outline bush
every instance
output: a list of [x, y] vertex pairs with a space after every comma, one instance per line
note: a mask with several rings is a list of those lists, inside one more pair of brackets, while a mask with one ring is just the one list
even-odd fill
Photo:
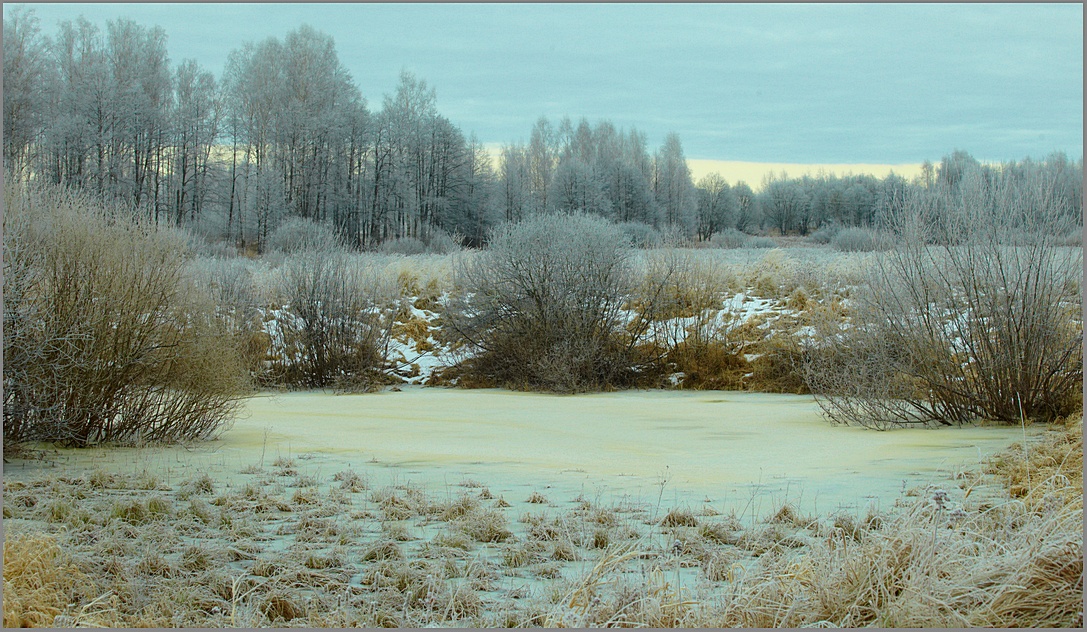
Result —
[[[1022, 419], [1051, 420], [1082, 408], [1082, 252], [1058, 246], [1058, 236], [1066, 233], [1069, 214], [1050, 195], [1046, 181], [1013, 185], [999, 179], [991, 183], [968, 179], [954, 194], [943, 189], [912, 191], [889, 225], [897, 236], [896, 248], [877, 258], [866, 293], [859, 298], [854, 326], [846, 332], [827, 332], [822, 338], [835, 341], [833, 351], [815, 355], [808, 374], [810, 387], [832, 420], [876, 426], [924, 423], [955, 424], [982, 418], [1017, 423]], [[1010, 236], [1029, 235], [1025, 245], [1009, 244]]]
[[560, 392], [579, 392], [631, 384], [637, 376], [640, 363], [635, 348], [639, 337], [627, 331], [622, 308], [635, 285], [630, 245], [619, 228], [599, 218], [580, 215], [546, 215], [497, 229], [489, 249], [471, 260], [457, 262], [456, 281], [465, 291], [464, 296], [451, 304], [448, 314], [454, 332], [478, 354], [467, 362], [473, 374], [496, 384]]
[[180, 233], [131, 218], [117, 209], [106, 209], [84, 197], [56, 188], [27, 189], [6, 184], [4, 191], [4, 447], [30, 441], [47, 441], [79, 447], [104, 442], [167, 442], [204, 438], [214, 435], [231, 419], [237, 401], [248, 389], [234, 340], [216, 316], [213, 304], [183, 275], [184, 238]]
[[412, 255], [423, 254], [427, 252], [427, 246], [422, 240], [412, 237], [401, 237], [382, 243], [378, 250], [385, 254]]
[[187, 267], [189, 275], [195, 284], [208, 294], [216, 308], [220, 320], [235, 339], [244, 364], [252, 378], [262, 379], [265, 370], [265, 364], [269, 351], [270, 338], [263, 331], [258, 307], [261, 302], [260, 293], [254, 272], [258, 265], [255, 261], [242, 257], [201, 257], [190, 260]]
[[389, 283], [379, 281], [376, 274], [362, 267], [361, 260], [337, 246], [311, 249], [294, 254], [282, 265], [281, 290], [288, 303], [281, 313], [277, 324], [281, 339], [273, 363], [273, 380], [289, 386], [310, 388], [330, 386], [345, 389], [367, 388], [384, 380], [385, 350], [395, 314], [384, 313], [383, 306], [396, 303], [394, 290]]
[[267, 249], [287, 254], [327, 247], [340, 247], [344, 245], [342, 239], [329, 224], [317, 222], [302, 217], [289, 217], [280, 223], [274, 231], [267, 237]]
[[427, 253], [436, 254], [447, 254], [461, 250], [461, 240], [440, 229], [431, 229], [425, 240]]
[[616, 225], [634, 248], [655, 248], [660, 246], [663, 240], [660, 231], [650, 225], [640, 222], [623, 222]]
[[746, 234], [734, 228], [729, 228], [711, 235], [710, 244], [712, 247], [725, 249], [742, 248], [747, 247], [750, 237]]
[[763, 236], [755, 236], [750, 238], [746, 246], [750, 248], [767, 249], [777, 248], [776, 242], [769, 237]]
[[1057, 245], [1068, 247], [1081, 247], [1083, 239], [1083, 227], [1075, 227], [1068, 231], [1061, 237], [1057, 240]]
[[833, 225], [829, 226], [823, 226], [809, 234], [808, 239], [813, 242], [819, 244], [829, 244], [838, 233], [840, 229], [836, 226]]
[[848, 252], [870, 252], [879, 249], [881, 245], [881, 240], [879, 234], [872, 230], [858, 227], [853, 227], [841, 230], [832, 237], [830, 241], [831, 246], [837, 250]]
[[639, 327], [645, 327], [645, 343], [640, 347], [648, 360], [656, 357], [661, 374], [683, 373], [679, 386], [686, 389], [740, 389], [747, 364], [742, 355], [742, 345], [734, 343], [729, 333], [735, 323], [734, 314], [721, 310], [728, 291], [728, 279], [717, 264], [694, 256], [687, 249], [667, 249], [655, 252], [647, 260], [647, 271], [643, 283], [633, 296], [632, 305], [638, 316], [632, 323], [632, 330], [637, 332]]

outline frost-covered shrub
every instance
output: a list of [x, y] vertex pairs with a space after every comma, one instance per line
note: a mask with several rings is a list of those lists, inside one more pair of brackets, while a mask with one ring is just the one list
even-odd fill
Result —
[[769, 237], [763, 236], [752, 236], [746, 245], [748, 248], [770, 249], [778, 247], [777, 246], [776, 242]]
[[831, 246], [837, 250], [848, 252], [870, 252], [881, 248], [881, 236], [873, 230], [857, 227], [850, 227], [842, 230], [835, 234], [830, 241]]
[[617, 226], [597, 217], [578, 215], [544, 215], [496, 230], [489, 249], [472, 259], [458, 263], [455, 282], [464, 290], [463, 298], [452, 303], [447, 315], [454, 332], [477, 354], [464, 365], [481, 382], [560, 392], [579, 392], [633, 383], [640, 361], [635, 350], [636, 335], [627, 330], [622, 308], [636, 285], [630, 244]]
[[652, 248], [659, 247], [662, 242], [662, 237], [660, 231], [650, 225], [640, 222], [623, 222], [616, 225], [634, 248]]
[[427, 252], [433, 254], [447, 254], [461, 250], [461, 245], [458, 239], [443, 230], [433, 229], [427, 236], [425, 240], [426, 248]]
[[273, 381], [290, 386], [309, 388], [331, 386], [347, 389], [366, 388], [383, 380], [384, 352], [394, 316], [383, 308], [396, 303], [395, 291], [387, 281], [383, 282], [374, 271], [364, 265], [364, 260], [337, 247], [310, 249], [293, 255], [283, 264], [280, 290], [288, 305], [278, 313], [274, 341]]
[[133, 218], [122, 209], [106, 208], [86, 197], [57, 188], [24, 188], [8, 183], [4, 189], [4, 447], [27, 441], [49, 441], [78, 447], [104, 442], [173, 442], [214, 436], [232, 417], [237, 401], [249, 388], [236, 345], [205, 292], [191, 281], [184, 270], [185, 237], [176, 231]]
[[827, 244], [831, 243], [832, 239], [837, 235], [840, 230], [839, 226], [833, 225], [821, 227], [808, 235], [808, 239], [813, 242], [819, 244]]
[[267, 249], [288, 254], [325, 247], [342, 245], [342, 239], [329, 224], [317, 222], [299, 217], [290, 217], [280, 223], [278, 227], [267, 237]]
[[1083, 240], [1083, 227], [1075, 227], [1068, 231], [1056, 241], [1058, 245], [1068, 247], [1081, 247]]
[[412, 237], [401, 237], [382, 243], [378, 250], [385, 254], [412, 255], [423, 254], [427, 252], [427, 246], [422, 240]]
[[920, 423], [959, 424], [982, 418], [1018, 423], [1022, 417], [1048, 421], [1082, 409], [1082, 250], [1058, 246], [1058, 236], [1067, 233], [1073, 220], [1064, 201], [1050, 196], [1051, 185], [1043, 179], [1019, 184], [974, 173], [965, 177], [957, 192], [938, 188], [912, 191], [888, 219], [888, 227], [896, 237], [894, 248], [878, 255], [865, 291], [857, 296], [852, 329], [818, 336], [833, 341], [834, 354], [815, 363], [809, 374], [809, 386], [829, 416], [837, 421], [874, 426]]
[[[244, 257], [198, 257], [189, 261], [187, 267], [189, 276], [204, 291], [208, 293], [215, 306], [220, 320], [236, 340], [246, 368], [253, 377], [260, 379], [264, 371], [264, 362], [269, 351], [269, 338], [263, 331], [259, 308], [264, 301], [257, 274], [263, 272], [268, 265], [266, 261], [257, 261]], [[284, 257], [283, 253], [278, 253], [278, 257]]]
[[712, 247], [726, 249], [739, 248], [743, 248], [747, 246], [751, 237], [748, 235], [734, 228], [729, 228], [711, 235], [710, 244]]

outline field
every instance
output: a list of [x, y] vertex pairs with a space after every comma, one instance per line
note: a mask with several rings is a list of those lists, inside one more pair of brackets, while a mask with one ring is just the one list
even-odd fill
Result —
[[[4, 464], [4, 626], [332, 626], [628, 626], [681, 627], [912, 626], [1082, 626], [1082, 416], [1058, 424], [877, 431], [827, 424], [810, 396], [710, 390], [636, 390], [574, 396], [422, 387], [458, 354], [441, 334], [444, 299], [454, 290], [455, 259], [476, 254], [447, 256], [352, 255], [401, 303], [388, 345], [405, 383], [373, 393], [268, 390], [246, 401], [238, 420], [216, 440], [171, 447], [36, 448]], [[835, 253], [823, 247], [776, 250], [697, 250], [684, 253], [714, 273], [731, 298], [717, 312], [748, 347], [743, 389], [760, 391], [758, 359], [775, 337], [805, 337], [804, 316], [817, 306], [848, 305], [869, 255]], [[242, 279], [234, 295], [259, 308], [259, 326], [276, 354], [275, 335], [286, 306], [275, 279], [284, 260], [204, 257], [188, 263], [198, 279]]]

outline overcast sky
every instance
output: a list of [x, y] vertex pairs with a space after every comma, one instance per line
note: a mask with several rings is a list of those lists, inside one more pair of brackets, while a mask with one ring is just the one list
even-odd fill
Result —
[[698, 5], [220, 4], [34, 4], [46, 35], [55, 34], [57, 22], [82, 15], [104, 27], [106, 20], [124, 17], [165, 28], [172, 62], [193, 58], [220, 75], [228, 53], [243, 42], [283, 36], [304, 22], [335, 37], [339, 55], [373, 110], [380, 106], [382, 95], [394, 89], [401, 68], [409, 69], [436, 88], [439, 111], [486, 144], [525, 140], [538, 116], [604, 119], [646, 132], [653, 147], [670, 131], [679, 132], [688, 158], [741, 161], [808, 163], [915, 163], [963, 148], [984, 161], [1042, 157], [1057, 149], [1080, 159], [1083, 139], [1083, 10], [1081, 4], [963, 5]]

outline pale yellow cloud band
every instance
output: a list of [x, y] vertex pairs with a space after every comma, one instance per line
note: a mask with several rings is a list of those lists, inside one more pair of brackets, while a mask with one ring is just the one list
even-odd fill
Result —
[[[817, 176], [823, 174], [840, 176], [870, 174], [882, 179], [892, 172], [909, 180], [921, 174], [922, 163], [882, 164], [854, 163], [826, 163], [820, 164], [798, 163], [773, 163], [700, 159], [688, 159], [687, 163], [693, 180], [696, 184], [702, 177], [714, 172], [719, 173], [731, 186], [743, 180], [755, 191], [761, 190], [764, 181], [769, 175], [779, 176], [784, 173], [791, 178], [798, 178], [806, 175]], [[500, 164], [501, 145], [488, 143], [485, 147], [495, 168]]]
[[731, 186], [742, 180], [754, 190], [760, 190], [765, 179], [770, 175], [779, 176], [783, 173], [792, 178], [797, 178], [807, 175], [816, 176], [823, 174], [840, 176], [870, 174], [882, 179], [892, 172], [909, 180], [921, 173], [922, 163], [886, 164], [867, 164], [861, 163], [845, 164], [770, 163], [695, 159], [687, 159], [692, 178], [696, 184], [702, 177], [714, 172], [719, 173]]

